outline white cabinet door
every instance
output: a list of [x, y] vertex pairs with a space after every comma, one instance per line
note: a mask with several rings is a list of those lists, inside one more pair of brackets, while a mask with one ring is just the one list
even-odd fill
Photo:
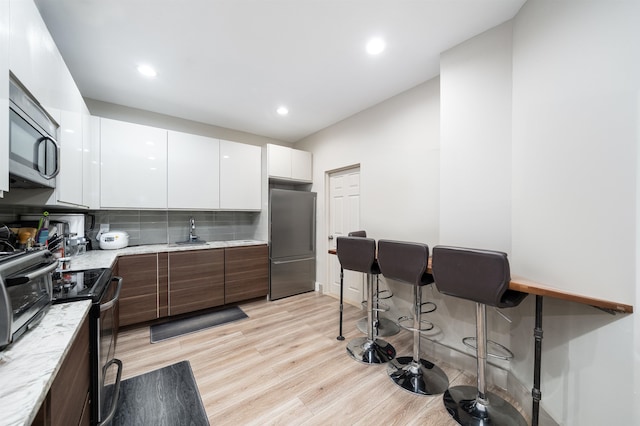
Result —
[[168, 209], [210, 210], [220, 208], [219, 199], [219, 141], [216, 139], [173, 131], [168, 131]]
[[304, 151], [295, 149], [291, 149], [291, 179], [299, 181], [312, 181], [312, 153]]
[[101, 163], [100, 187], [101, 191], [101, 207], [110, 208], [167, 209], [167, 130], [107, 119], [101, 119], [100, 143]]
[[60, 131], [59, 135], [60, 153], [60, 172], [57, 178], [56, 184], [57, 194], [57, 201], [61, 203], [66, 203], [80, 206], [84, 205], [83, 198], [84, 166], [83, 137], [83, 121], [82, 114], [78, 112], [61, 110], [60, 113]]
[[292, 159], [291, 152], [291, 148], [283, 146], [268, 144], [267, 149], [268, 173], [270, 177], [290, 178], [292, 173], [291, 164]]
[[309, 152], [298, 150], [283, 146], [267, 144], [267, 154], [268, 176], [276, 180], [281, 180], [303, 182], [312, 182], [312, 154]]
[[231, 210], [261, 210], [261, 148], [257, 146], [233, 142], [220, 139], [220, 208]]
[[99, 179], [100, 170], [99, 166], [100, 126], [100, 121], [98, 117], [91, 116], [87, 108], [82, 114], [83, 126], [83, 203], [91, 209], [99, 209], [100, 205], [100, 201], [99, 196], [100, 192]]
[[0, 85], [0, 184], [0, 199], [3, 195], [3, 191], [8, 191], [9, 187], [9, 180], [8, 175], [9, 171], [9, 144], [8, 140], [9, 126], [9, 117], [8, 113], [9, 105], [9, 85], [5, 84], [9, 78], [9, 32], [1, 30], [3, 28], [9, 28], [10, 6], [9, 0], [0, 0], [0, 80], [4, 83]]
[[9, 61], [10, 69], [22, 84], [26, 87], [49, 113], [52, 106], [60, 109], [61, 105], [55, 105], [54, 97], [60, 93], [60, 72], [64, 62], [34, 2], [22, 0], [10, 0], [10, 52]]

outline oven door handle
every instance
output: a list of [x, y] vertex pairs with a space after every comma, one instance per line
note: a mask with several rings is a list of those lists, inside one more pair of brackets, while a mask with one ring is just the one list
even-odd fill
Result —
[[121, 360], [114, 358], [106, 364], [103, 368], [104, 374], [108, 368], [111, 364], [116, 364], [118, 369], [116, 377], [116, 381], [114, 385], [114, 391], [112, 395], [112, 400], [111, 407], [108, 414], [102, 421], [98, 423], [98, 426], [107, 425], [110, 423], [115, 414], [117, 408], [117, 404], [119, 397], [122, 369], [123, 366]]
[[40, 276], [45, 275], [49, 273], [54, 271], [58, 266], [58, 259], [56, 261], [44, 267], [40, 268], [36, 270], [23, 275], [11, 277], [7, 277], [5, 280], [7, 287], [24, 284]]
[[121, 290], [123, 279], [122, 277], [114, 276], [116, 277], [112, 277], [111, 281], [113, 281], [117, 280], [118, 282], [116, 292], [113, 298], [109, 301], [105, 303], [100, 305], [100, 311], [102, 312], [111, 309], [116, 302], [118, 301], [120, 292]]

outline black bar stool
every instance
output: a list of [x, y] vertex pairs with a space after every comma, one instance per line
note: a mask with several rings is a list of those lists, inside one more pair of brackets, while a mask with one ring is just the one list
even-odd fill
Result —
[[[422, 325], [421, 314], [435, 310], [435, 303], [422, 303], [422, 287], [433, 283], [433, 277], [427, 273], [429, 250], [428, 246], [423, 244], [385, 240], [379, 240], [378, 245], [378, 260], [381, 272], [385, 277], [413, 285], [414, 289], [414, 310], [413, 317], [402, 317], [406, 320], [413, 319], [413, 327], [403, 327], [413, 332], [413, 356], [398, 357], [389, 364], [388, 369], [389, 376], [396, 384], [413, 393], [421, 395], [431, 395], [445, 392], [449, 385], [449, 381], [444, 371], [434, 364], [420, 357], [420, 337], [422, 332], [427, 331], [434, 327], [431, 323], [424, 329]], [[423, 306], [428, 304], [433, 306], [429, 311], [423, 313]]]
[[[391, 298], [393, 295], [389, 289], [387, 289], [380, 291], [379, 284], [379, 274], [375, 274], [375, 286], [373, 306], [374, 326], [374, 336], [378, 336], [382, 337], [391, 336], [399, 333], [400, 327], [393, 321], [380, 315], [380, 312], [385, 312], [389, 310], [388, 306], [382, 304], [380, 300]], [[368, 331], [368, 317], [365, 317], [358, 321], [356, 325], [359, 330], [366, 334]], [[367, 238], [367, 233], [363, 230], [358, 231], [349, 232], [348, 236], [353, 237], [360, 237]], [[363, 304], [368, 302], [363, 300]]]
[[374, 285], [373, 280], [374, 275], [380, 273], [377, 262], [375, 258], [376, 250], [375, 240], [361, 237], [337, 237], [336, 252], [342, 268], [346, 270], [350, 270], [367, 274], [367, 288], [368, 296], [367, 300], [368, 328], [367, 337], [356, 338], [350, 341], [347, 346], [347, 352], [356, 360], [363, 363], [372, 364], [386, 363], [395, 357], [396, 352], [392, 345], [381, 339], [376, 339], [374, 335], [373, 298]]
[[442, 399], [449, 413], [460, 425], [527, 425], [525, 419], [512, 405], [500, 397], [486, 390], [486, 360], [487, 354], [486, 305], [502, 308], [517, 306], [528, 294], [509, 290], [510, 274], [509, 262], [505, 253], [493, 251], [454, 247], [437, 246], [433, 249], [432, 271], [439, 291], [448, 295], [476, 302], [476, 342], [477, 364], [477, 387], [467, 386], [455, 386], [446, 391]]

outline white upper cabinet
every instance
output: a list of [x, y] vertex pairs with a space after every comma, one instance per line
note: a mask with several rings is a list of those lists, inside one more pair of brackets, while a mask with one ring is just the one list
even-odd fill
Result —
[[173, 131], [168, 131], [168, 209], [213, 210], [220, 208], [219, 195], [219, 141], [216, 139]]
[[60, 126], [59, 141], [60, 147], [60, 172], [57, 178], [56, 186], [58, 202], [81, 206], [85, 205], [83, 198], [84, 167], [83, 130], [83, 118], [81, 113], [67, 110], [62, 110], [60, 113]]
[[9, 63], [10, 69], [18, 79], [45, 108], [49, 112], [51, 107], [62, 108], [62, 105], [56, 105], [55, 97], [61, 94], [60, 76], [61, 68], [66, 67], [56, 46], [34, 2], [30, 0], [10, 0], [10, 50]]
[[239, 143], [224, 140], [220, 140], [220, 208], [230, 210], [261, 210], [261, 155], [262, 149], [258, 146]]
[[294, 180], [299, 181], [312, 182], [312, 154], [309, 152], [295, 149], [291, 149], [291, 178]]
[[101, 163], [100, 186], [100, 206], [104, 208], [145, 209], [167, 209], [167, 130], [107, 119], [100, 119], [100, 151]]
[[[83, 125], [83, 117], [90, 115], [83, 99], [33, 0], [0, 0], [0, 71], [7, 82], [9, 70], [55, 120], [60, 126], [58, 137], [60, 148], [60, 172], [56, 179], [56, 190], [27, 190], [15, 189], [11, 190], [11, 201], [16, 203], [55, 206], [88, 207], [83, 186], [89, 185], [84, 172], [87, 168], [85, 152], [90, 141], [86, 140], [87, 133]], [[0, 191], [5, 175], [1, 168], [7, 156], [3, 155], [0, 165]], [[4, 53], [3, 44], [8, 37], [8, 52]], [[0, 138], [0, 151], [4, 151], [4, 138]], [[8, 71], [5, 67], [8, 59]], [[0, 131], [2, 124], [0, 119]]]
[[267, 144], [267, 154], [268, 174], [270, 178], [277, 180], [283, 180], [301, 182], [312, 182], [312, 153], [279, 145]]
[[8, 0], [0, 0], [0, 81], [4, 82], [0, 86], [0, 182], [0, 199], [3, 195], [3, 192], [9, 190], [9, 145], [8, 141], [9, 125], [9, 117], [8, 113], [9, 105], [9, 85], [7, 84], [9, 77], [9, 33], [2, 29], [9, 28], [10, 11], [9, 10], [10, 4]]
[[269, 177], [274, 177], [291, 178], [292, 167], [291, 166], [292, 157], [291, 152], [291, 148], [279, 145], [267, 144], [268, 170]]

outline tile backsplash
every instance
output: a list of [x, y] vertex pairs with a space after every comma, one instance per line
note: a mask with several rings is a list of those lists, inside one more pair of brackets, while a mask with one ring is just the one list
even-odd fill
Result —
[[189, 240], [189, 221], [193, 216], [196, 226], [196, 234], [201, 240], [210, 241], [236, 240], [243, 239], [255, 239], [260, 212], [206, 212], [146, 211], [120, 211], [110, 210], [92, 212], [95, 216], [95, 234], [99, 229], [101, 224], [108, 224], [110, 230], [126, 231], [129, 235], [129, 245], [158, 244]]
[[[189, 221], [192, 216], [195, 220], [196, 226], [196, 234], [201, 240], [214, 241], [252, 239], [260, 239], [258, 229], [261, 212], [181, 211], [121, 210], [95, 210], [78, 212], [93, 215], [95, 219], [94, 230], [89, 232], [89, 236], [94, 238], [100, 228], [100, 224], [107, 224], [112, 231], [118, 230], [127, 232], [129, 236], [129, 245], [160, 244], [187, 240], [189, 235]], [[21, 214], [41, 214], [42, 210], [24, 207], [0, 207], [0, 224], [16, 222]], [[53, 209], [48, 209], [50, 213], [61, 213]]]

